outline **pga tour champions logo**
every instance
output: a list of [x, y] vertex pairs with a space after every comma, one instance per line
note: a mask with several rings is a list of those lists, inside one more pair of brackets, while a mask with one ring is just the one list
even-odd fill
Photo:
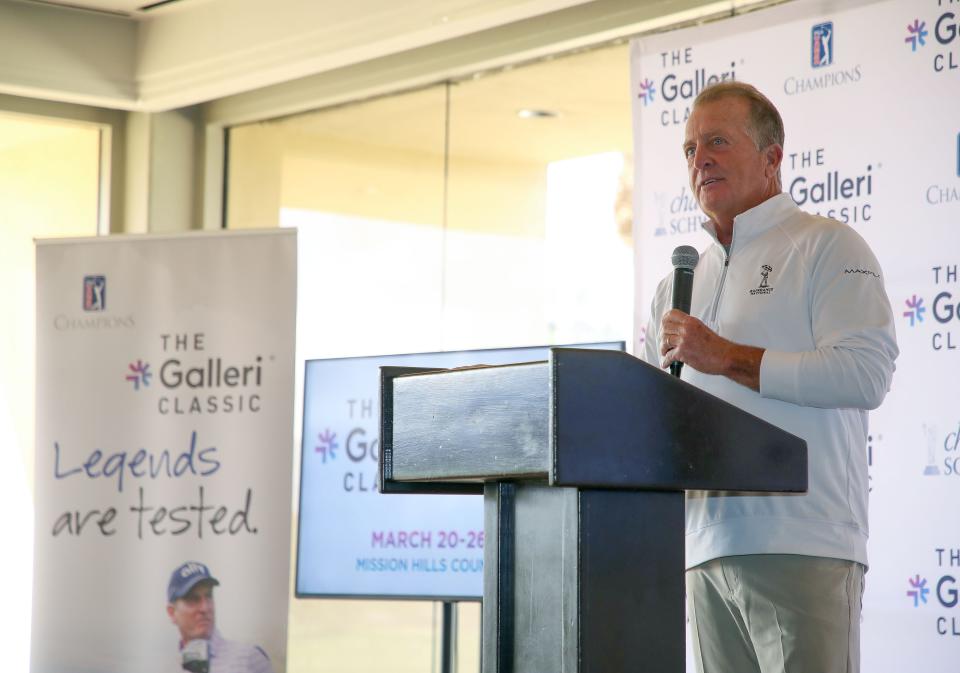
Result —
[[[58, 331], [92, 331], [122, 329], [131, 329], [136, 326], [134, 316], [130, 314], [124, 315], [117, 315], [116, 309], [107, 313], [107, 279], [105, 275], [97, 274], [91, 274], [82, 276], [82, 300], [79, 307], [73, 303], [71, 311], [56, 314], [53, 319], [53, 328]], [[70, 296], [77, 297], [71, 291]], [[75, 279], [70, 283], [76, 283]]]
[[809, 56], [810, 69], [814, 72], [791, 75], [784, 80], [783, 89], [787, 95], [799, 95], [859, 82], [862, 77], [862, 66], [858, 64], [847, 66], [833, 67], [837, 62], [836, 56], [837, 32], [833, 21], [824, 21], [813, 25], [810, 29]]
[[84, 277], [83, 284], [83, 311], [104, 311], [106, 307], [106, 277], [102, 275], [89, 275]]
[[832, 65], [833, 61], [833, 22], [824, 22], [813, 27], [811, 31], [811, 67], [816, 68]]
[[[957, 179], [952, 185], [944, 181], [938, 184], [929, 185], [926, 189], [924, 195], [927, 206], [938, 206], [954, 204], [950, 207], [956, 207], [955, 203], [960, 205], [960, 131], [955, 138], [950, 137], [948, 160], [951, 165], [951, 174]], [[945, 162], [940, 166], [946, 167]]]

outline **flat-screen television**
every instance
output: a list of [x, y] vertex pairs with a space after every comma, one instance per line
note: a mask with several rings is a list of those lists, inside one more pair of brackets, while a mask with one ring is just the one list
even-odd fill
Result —
[[[379, 448], [379, 367], [384, 366], [410, 366], [448, 368], [480, 364], [493, 365], [545, 360], [550, 347], [515, 348], [308, 360], [305, 364], [302, 444], [301, 449], [296, 588], [297, 597], [332, 597], [446, 600], [478, 600], [482, 595], [483, 557], [483, 498], [475, 495], [382, 495], [377, 490], [376, 483]], [[624, 342], [580, 344], [574, 347], [624, 350]]]

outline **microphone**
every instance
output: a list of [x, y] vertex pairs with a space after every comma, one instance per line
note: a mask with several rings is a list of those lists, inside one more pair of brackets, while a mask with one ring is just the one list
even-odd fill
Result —
[[[693, 284], [694, 270], [699, 260], [699, 253], [694, 247], [687, 245], [681, 245], [674, 249], [671, 259], [674, 270], [672, 301], [672, 307], [688, 314], [690, 313]], [[670, 364], [670, 371], [673, 376], [680, 378], [683, 362], [675, 361]]]
[[195, 639], [186, 643], [182, 649], [182, 668], [191, 673], [209, 673], [209, 644], [207, 640], [203, 639]]

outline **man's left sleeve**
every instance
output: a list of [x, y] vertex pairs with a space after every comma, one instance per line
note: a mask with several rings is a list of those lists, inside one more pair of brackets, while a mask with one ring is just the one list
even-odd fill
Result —
[[841, 228], [826, 242], [810, 270], [811, 278], [810, 313], [815, 350], [803, 352], [766, 351], [762, 358], [760, 376], [760, 395], [811, 407], [873, 409], [879, 406], [889, 389], [898, 352], [892, 313], [879, 264], [864, 240], [850, 228]]
[[249, 655], [247, 670], [251, 673], [273, 673], [273, 671], [269, 658], [263, 649], [258, 646], [253, 646]]

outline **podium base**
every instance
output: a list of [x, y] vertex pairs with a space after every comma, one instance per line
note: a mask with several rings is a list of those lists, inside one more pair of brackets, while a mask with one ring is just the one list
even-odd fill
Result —
[[684, 503], [683, 492], [625, 491], [561, 488], [530, 482], [499, 482], [485, 485], [485, 540], [482, 660], [482, 673], [600, 673], [638, 671], [646, 673], [682, 673], [685, 665], [685, 637], [683, 557]]

